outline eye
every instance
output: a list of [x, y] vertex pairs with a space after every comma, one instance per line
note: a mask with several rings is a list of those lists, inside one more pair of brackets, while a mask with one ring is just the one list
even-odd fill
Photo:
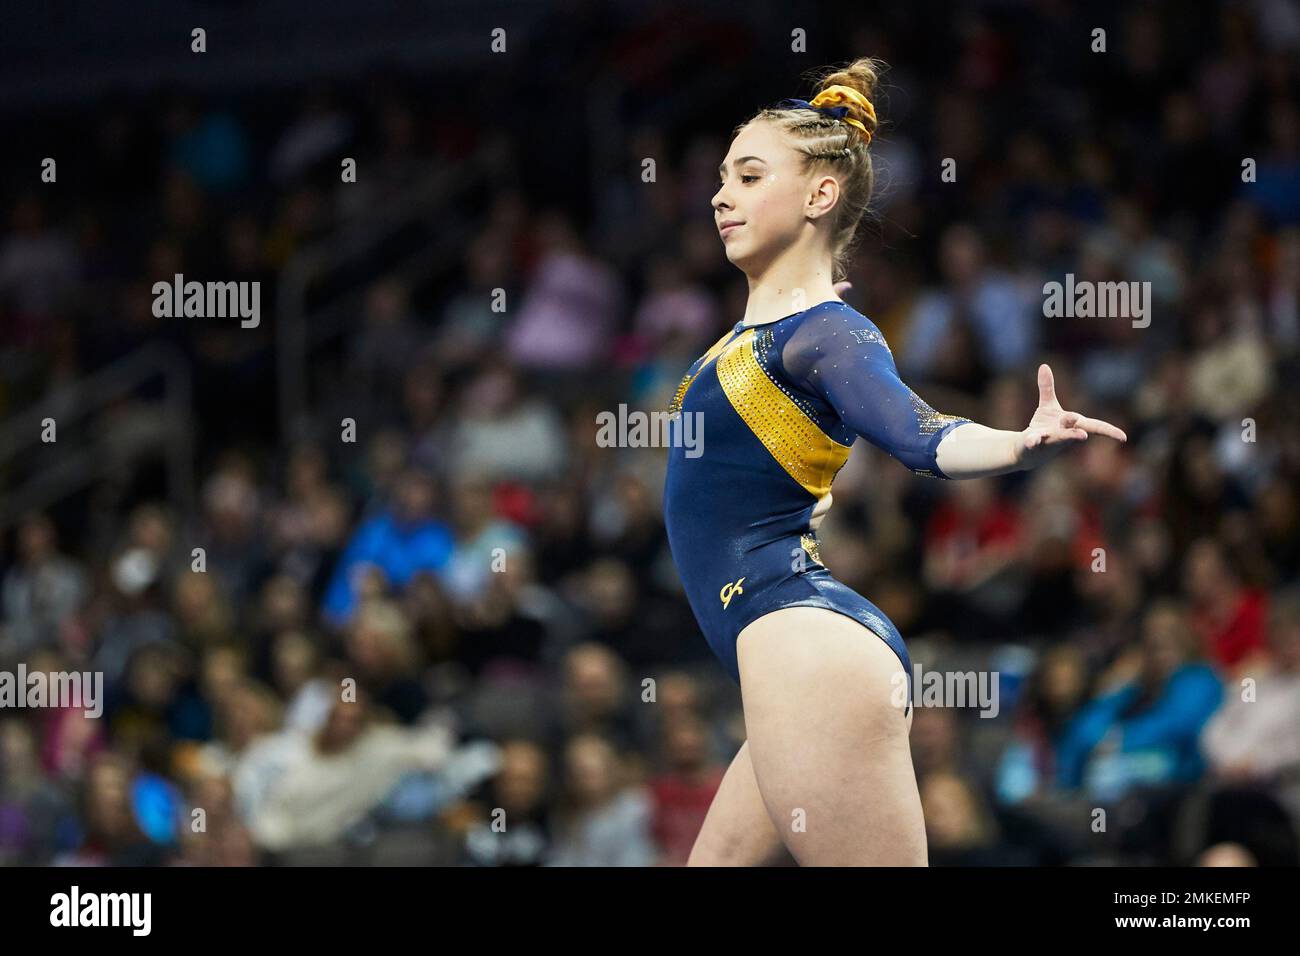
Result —
[[750, 180], [757, 180], [762, 177], [752, 174], [748, 174], [741, 177], [743, 183]]

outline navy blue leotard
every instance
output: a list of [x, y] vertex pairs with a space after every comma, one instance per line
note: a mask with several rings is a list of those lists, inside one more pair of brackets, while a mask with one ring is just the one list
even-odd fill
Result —
[[[743, 627], [770, 611], [791, 606], [822, 607], [862, 622], [896, 652], [908, 677], [910, 703], [912, 672], [908, 651], [897, 628], [876, 606], [839, 581], [821, 563], [812, 517], [829, 507], [831, 484], [859, 435], [897, 458], [916, 473], [943, 478], [934, 453], [947, 432], [970, 420], [936, 412], [900, 380], [892, 355], [877, 326], [851, 307], [837, 299], [759, 326], [736, 325], [693, 364], [679, 386], [670, 407], [669, 457], [664, 490], [664, 512], [670, 548], [689, 602], [708, 643], [734, 681], [739, 682], [736, 640]], [[702, 441], [694, 450], [683, 416], [702, 427]]]

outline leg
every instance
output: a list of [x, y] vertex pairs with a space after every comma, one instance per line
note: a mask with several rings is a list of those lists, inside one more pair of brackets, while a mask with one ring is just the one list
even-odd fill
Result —
[[910, 718], [890, 700], [903, 665], [881, 639], [850, 617], [821, 608], [793, 607], [772, 612], [748, 625], [738, 638], [739, 665], [750, 754], [763, 803], [784, 843], [801, 865], [927, 865], [927, 848], [924, 821], [908, 740]]
[[729, 767], [713, 800], [689, 858], [687, 866], [740, 866], [791, 865], [793, 860], [771, 822], [760, 795], [750, 759], [749, 746], [747, 741], [741, 746]]

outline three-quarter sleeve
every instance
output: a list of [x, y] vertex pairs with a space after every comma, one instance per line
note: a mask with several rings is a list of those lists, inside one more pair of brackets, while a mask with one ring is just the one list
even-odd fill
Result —
[[847, 306], [831, 304], [818, 307], [805, 318], [783, 349], [782, 357], [787, 373], [804, 388], [822, 398], [850, 429], [918, 474], [946, 478], [936, 462], [937, 447], [947, 433], [970, 419], [937, 412], [900, 379], [895, 362], [882, 334], [872, 322]]

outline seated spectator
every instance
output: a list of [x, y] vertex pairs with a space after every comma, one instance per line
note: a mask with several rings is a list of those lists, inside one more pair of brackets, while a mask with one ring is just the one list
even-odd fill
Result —
[[501, 747], [501, 764], [498, 772], [484, 789], [475, 818], [465, 823], [463, 856], [466, 863], [479, 866], [538, 866], [543, 864], [551, 850], [551, 825], [548, 806], [548, 762], [544, 751], [533, 742], [514, 740]]
[[997, 483], [987, 480], [953, 482], [925, 525], [923, 562], [925, 582], [936, 594], [936, 602], [945, 618], [956, 621], [956, 626], [964, 633], [985, 637], [1004, 633], [1015, 592], [1006, 589], [1008, 573], [1024, 558], [1026, 537], [1023, 517], [1014, 503], [1000, 495]]
[[920, 793], [926, 824], [929, 858], [932, 865], [965, 865], [984, 866], [1022, 863], [1015, 851], [999, 845], [997, 825], [975, 788], [967, 781], [952, 773], [940, 772], [926, 777], [921, 783]]
[[55, 526], [45, 515], [33, 515], [25, 519], [18, 529], [17, 542], [18, 560], [4, 576], [0, 592], [2, 616], [7, 625], [0, 637], [0, 650], [25, 654], [35, 647], [56, 645], [64, 622], [75, 613], [88, 595], [89, 588], [85, 573], [76, 562], [59, 552]]
[[484, 475], [461, 475], [453, 481], [451, 492], [452, 524], [455, 540], [452, 552], [442, 571], [442, 581], [453, 599], [460, 601], [472, 600], [482, 595], [494, 578], [508, 569], [511, 562], [526, 548], [525, 532], [513, 522], [499, 516], [494, 509], [490, 480]]
[[995, 785], [998, 800], [1003, 804], [1014, 804], [1052, 791], [1056, 777], [1056, 752], [1062, 731], [1074, 716], [1087, 691], [1087, 672], [1082, 654], [1073, 645], [1060, 645], [1047, 652], [1030, 678], [1016, 717], [1012, 738], [1003, 753], [997, 769]]
[[1169, 601], [1156, 604], [1145, 616], [1138, 677], [1085, 705], [1065, 729], [1057, 750], [1057, 783], [1068, 790], [1082, 789], [1097, 799], [1118, 798], [1136, 786], [1193, 782], [1205, 769], [1198, 745], [1199, 733], [1219, 705], [1222, 694], [1221, 683], [1211, 667], [1198, 658], [1184, 608]]
[[457, 395], [456, 406], [445, 441], [447, 468], [458, 478], [476, 477], [490, 481], [504, 480], [539, 481], [556, 478], [563, 472], [568, 452], [567, 437], [557, 407], [525, 388], [518, 369], [494, 354]]
[[197, 755], [199, 766], [209, 773], [229, 773], [236, 767], [242, 755], [262, 737], [275, 731], [282, 725], [282, 705], [274, 693], [268, 688], [250, 679], [240, 679], [230, 690], [222, 695], [218, 704], [215, 738], [201, 747]]
[[713, 798], [719, 788], [725, 768], [709, 759], [707, 728], [701, 719], [690, 714], [677, 716], [663, 726], [664, 770], [650, 779], [647, 785], [653, 800], [652, 832], [659, 855], [658, 864], [674, 866], [685, 865]]
[[583, 734], [572, 739], [565, 751], [567, 806], [557, 820], [555, 848], [548, 863], [553, 866], [650, 866], [655, 856], [651, 835], [652, 806], [648, 795], [639, 787], [627, 787], [624, 778], [625, 770], [617, 754], [609, 742], [593, 734]]
[[359, 606], [347, 631], [346, 645], [349, 662], [357, 667], [356, 677], [366, 688], [375, 704], [387, 708], [403, 724], [412, 725], [428, 705], [428, 697], [418, 676], [418, 649], [413, 640], [411, 624], [400, 606], [388, 600], [367, 600]]
[[555, 717], [549, 742], [553, 754], [563, 750], [568, 739], [579, 734], [595, 734], [610, 741], [622, 753], [636, 748], [639, 739], [638, 728], [629, 701], [637, 698], [629, 696], [626, 667], [619, 657], [607, 647], [594, 643], [584, 643], [572, 648], [566, 653], [562, 663], [562, 685], [559, 691]]
[[420, 570], [441, 571], [450, 559], [453, 548], [451, 528], [433, 515], [434, 487], [430, 476], [418, 469], [407, 469], [399, 479], [391, 506], [375, 517], [364, 522], [353, 535], [340, 559], [327, 592], [322, 610], [333, 625], [342, 626], [356, 609], [359, 593], [359, 572], [370, 566], [377, 567], [394, 587], [402, 587]]
[[1267, 597], [1262, 590], [1247, 586], [1241, 579], [1237, 569], [1227, 561], [1219, 545], [1211, 539], [1201, 539], [1191, 546], [1184, 565], [1185, 586], [1193, 616], [1193, 625], [1204, 643], [1204, 653], [1221, 668], [1230, 673], [1255, 665], [1264, 652], [1264, 626], [1267, 613]]
[[79, 846], [72, 853], [55, 858], [56, 865], [90, 866], [98, 865], [119, 866], [141, 866], [156, 865], [164, 859], [163, 848], [154, 844], [144, 835], [134, 813], [131, 797], [131, 768], [128, 762], [117, 754], [105, 753], [96, 758], [87, 775], [82, 820], [85, 828]]
[[1208, 722], [1201, 740], [1210, 768], [1217, 780], [1231, 784], [1275, 784], [1300, 821], [1300, 592], [1292, 591], [1277, 600], [1270, 615], [1268, 642], [1271, 657], [1266, 667], [1250, 677], [1254, 685], [1229, 688], [1224, 707]]
[[413, 728], [377, 725], [364, 692], [358, 689], [356, 701], [337, 699], [326, 723], [314, 736], [291, 730], [262, 741], [241, 758], [234, 775], [237, 801], [246, 824], [259, 848], [277, 852], [328, 845], [343, 838], [350, 828], [378, 807], [408, 772], [440, 768], [452, 752], [453, 735], [445, 726], [431, 724]]
[[74, 822], [72, 803], [56, 783], [47, 777], [40, 766], [36, 739], [28, 723], [20, 719], [10, 718], [0, 722], [0, 866], [21, 865], [38, 865], [46, 862], [43, 853], [50, 847], [58, 845], [60, 831], [67, 833]]
[[259, 862], [258, 855], [248, 832], [234, 812], [233, 795], [228, 777], [221, 775], [201, 775], [190, 782], [185, 819], [193, 820], [194, 809], [203, 809], [203, 827], [180, 826], [181, 856], [175, 865], [190, 866], [253, 866]]

